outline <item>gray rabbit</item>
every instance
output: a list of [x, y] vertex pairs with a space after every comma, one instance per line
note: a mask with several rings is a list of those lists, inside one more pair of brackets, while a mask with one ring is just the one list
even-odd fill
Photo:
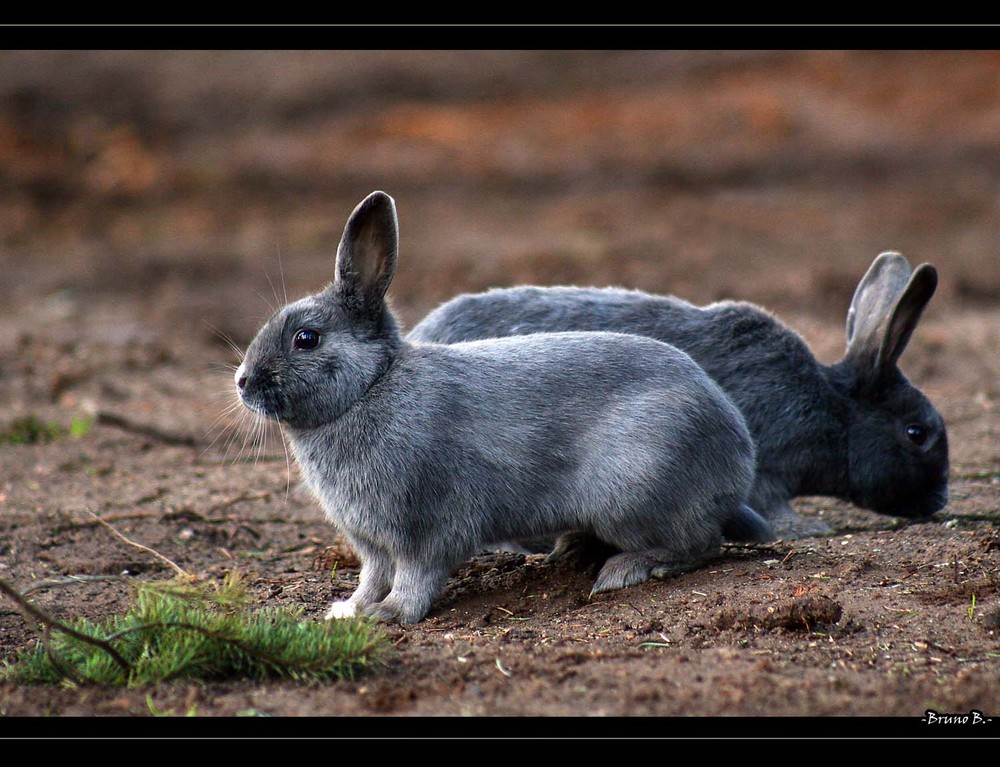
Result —
[[927, 517], [947, 504], [948, 450], [944, 421], [929, 401], [901, 372], [896, 364], [938, 283], [935, 268], [927, 263], [912, 271], [902, 254], [884, 253], [876, 258], [858, 285], [847, 316], [847, 350], [842, 360], [830, 366], [818, 363], [801, 338], [762, 309], [747, 303], [724, 301], [699, 308], [677, 298], [612, 288], [520, 287], [459, 296], [431, 312], [408, 336], [409, 340], [447, 343], [553, 331], [613, 331], [653, 337], [688, 352], [730, 396], [744, 415], [757, 447], [757, 475], [748, 503], [768, 519], [777, 534], [789, 538], [830, 531], [824, 523], [796, 516], [787, 501], [799, 495], [829, 495], [884, 514], [914, 518]]
[[557, 537], [563, 551], [595, 538], [617, 551], [603, 564], [592, 591], [599, 592], [639, 583], [656, 573], [684, 570], [718, 549], [723, 538], [759, 542], [773, 537], [768, 524], [744, 503], [754, 478], [754, 445], [739, 410], [687, 354], [653, 339], [610, 333], [559, 333], [446, 345], [405, 341], [384, 297], [395, 270], [398, 234], [393, 198], [376, 191], [359, 204], [348, 220], [337, 254], [335, 281], [321, 292], [283, 307], [258, 332], [234, 377], [244, 406], [281, 424], [306, 482], [332, 522], [341, 529], [361, 559], [360, 583], [349, 599], [332, 604], [327, 619], [360, 614], [409, 623], [423, 618], [454, 568], [488, 544], [542, 536]]

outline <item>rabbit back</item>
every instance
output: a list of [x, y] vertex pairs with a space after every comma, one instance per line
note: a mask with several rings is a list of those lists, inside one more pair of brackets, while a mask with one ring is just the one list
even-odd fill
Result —
[[391, 549], [412, 555], [462, 561], [487, 542], [584, 530], [621, 549], [671, 547], [681, 560], [712, 547], [745, 498], [753, 478], [754, 448], [739, 411], [686, 354], [650, 339], [606, 333], [561, 333], [453, 345], [412, 345], [365, 398], [328, 428], [293, 436], [292, 445], [309, 481], [338, 525], [363, 538], [376, 528], [393, 539]]
[[462, 294], [450, 300], [427, 315], [407, 335], [408, 340], [449, 344], [480, 339], [497, 338], [541, 332], [595, 331], [626, 332], [672, 343], [669, 338], [686, 338], [684, 326], [701, 324], [701, 309], [676, 297], [655, 295], [636, 290], [610, 288], [517, 286], [510, 288], [494, 288], [478, 294]]

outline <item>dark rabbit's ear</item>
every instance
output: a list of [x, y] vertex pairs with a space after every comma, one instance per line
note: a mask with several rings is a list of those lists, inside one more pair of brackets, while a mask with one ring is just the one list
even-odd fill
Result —
[[858, 285], [847, 316], [847, 349], [845, 358], [856, 362], [860, 374], [875, 381], [894, 369], [937, 285], [937, 272], [931, 264], [923, 264], [911, 273], [910, 265], [902, 255], [889, 252], [878, 256]]
[[392, 198], [383, 192], [377, 191], [372, 193], [357, 206], [348, 220], [337, 253], [335, 287], [348, 302], [360, 309], [373, 307], [380, 305], [394, 273], [398, 247], [398, 224], [395, 204]]

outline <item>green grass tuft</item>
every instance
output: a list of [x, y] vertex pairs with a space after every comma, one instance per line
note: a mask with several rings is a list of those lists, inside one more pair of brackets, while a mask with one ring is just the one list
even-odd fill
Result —
[[57, 422], [45, 421], [32, 414], [14, 420], [7, 424], [0, 432], [0, 442], [15, 445], [48, 443], [60, 439], [63, 435], [63, 431]]
[[23, 652], [15, 661], [0, 668], [0, 679], [23, 684], [73, 684], [89, 683], [107, 686], [143, 687], [179, 678], [201, 680], [282, 678], [305, 681], [355, 677], [358, 673], [378, 666], [387, 641], [371, 622], [361, 620], [303, 621], [301, 611], [284, 608], [251, 609], [241, 583], [235, 576], [214, 587], [179, 579], [162, 583], [137, 584], [130, 612], [95, 623], [79, 618], [70, 628], [110, 644], [126, 663], [124, 668], [107, 650], [53, 629], [48, 639]]
[[15, 445], [45, 444], [57, 441], [68, 436], [77, 439], [84, 437], [91, 429], [94, 423], [94, 419], [89, 417], [74, 417], [71, 421], [69, 428], [65, 428], [55, 421], [46, 421], [33, 414], [17, 418], [0, 428], [0, 443]]

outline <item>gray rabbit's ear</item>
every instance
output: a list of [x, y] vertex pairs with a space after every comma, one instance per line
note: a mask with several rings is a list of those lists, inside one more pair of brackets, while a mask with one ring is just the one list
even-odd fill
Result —
[[366, 197], [355, 209], [348, 220], [338, 249], [334, 287], [352, 304], [357, 303], [362, 307], [371, 307], [380, 304], [393, 277], [398, 249], [398, 223], [395, 204], [391, 196], [377, 190]]
[[937, 272], [931, 264], [924, 264], [912, 271], [906, 259], [898, 253], [887, 252], [878, 256], [858, 285], [847, 316], [847, 349], [845, 358], [856, 361], [862, 374], [877, 379], [895, 367], [937, 285]]

